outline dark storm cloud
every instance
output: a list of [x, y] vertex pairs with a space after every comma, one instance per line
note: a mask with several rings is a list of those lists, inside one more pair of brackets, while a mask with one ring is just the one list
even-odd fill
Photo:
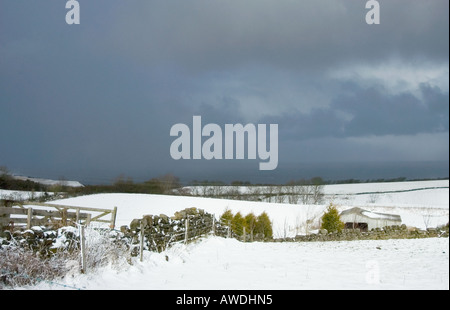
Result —
[[447, 59], [448, 49], [445, 38], [448, 26], [447, 3], [443, 1], [381, 1], [382, 13], [382, 22], [379, 26], [370, 28], [364, 21], [366, 11], [364, 1], [315, 1], [284, 1], [262, 0], [230, 1], [175, 0], [173, 1], [153, 1], [137, 2], [122, 8], [116, 15], [112, 29], [115, 35], [105, 42], [114, 46], [114, 50], [123, 55], [132, 55], [141, 61], [152, 63], [163, 59], [194, 70], [228, 69], [250, 62], [265, 62], [291, 69], [317, 71], [338, 63], [360, 61], [378, 61], [393, 54], [397, 54], [407, 57], [425, 56], [443, 60]]
[[[302, 151], [300, 144], [307, 141], [311, 158], [319, 157], [326, 161], [320, 141], [328, 139], [333, 146], [346, 145], [338, 151], [342, 159], [349, 152], [355, 153], [368, 137], [375, 137], [372, 152], [374, 157], [380, 145], [393, 146], [398, 136], [426, 135], [431, 142], [423, 159], [448, 157], [448, 151], [436, 147], [448, 131], [448, 86], [442, 86], [448, 77], [448, 0], [422, 1], [381, 1], [381, 25], [370, 26], [365, 23], [365, 1], [269, 0], [173, 0], [161, 1], [115, 0], [81, 1], [81, 25], [65, 25], [65, 1], [30, 1], [0, 0], [0, 164], [37, 173], [53, 171], [67, 175], [109, 173], [110, 177], [121, 173], [154, 175], [175, 167], [182, 168], [191, 163], [171, 161], [169, 127], [178, 122], [190, 124], [193, 115], [201, 115], [205, 123], [280, 123], [280, 141], [293, 141], [292, 155]], [[380, 158], [387, 160], [398, 159], [396, 152], [379, 152]], [[417, 141], [417, 149], [425, 146], [422, 139]], [[406, 73], [399, 74], [399, 68], [407, 68]], [[280, 145], [280, 161], [285, 156]], [[212, 169], [217, 163], [208, 163]]]
[[338, 110], [349, 113], [353, 117], [345, 128], [347, 134], [351, 136], [379, 135], [380, 136], [391, 134], [396, 135], [415, 135], [421, 133], [425, 133], [444, 132], [448, 131], [449, 117], [448, 119], [449, 105], [449, 98], [448, 93], [444, 95], [440, 89], [422, 83], [421, 90], [425, 100], [421, 101], [409, 93], [387, 96], [383, 90], [373, 88], [356, 92], [351, 98], [338, 98], [332, 105]]
[[293, 111], [272, 120], [280, 124], [280, 128], [284, 131], [283, 137], [295, 140], [299, 140], [329, 137], [341, 138], [354, 137], [396, 135], [413, 135], [429, 133], [449, 132], [449, 93], [444, 93], [438, 88], [423, 84], [419, 87], [425, 99], [421, 100], [409, 93], [403, 93], [396, 95], [389, 95], [385, 89], [380, 87], [372, 87], [368, 89], [363, 89], [356, 85], [347, 86], [352, 88], [351, 95], [337, 96], [330, 106], [325, 108], [315, 109], [308, 113]]

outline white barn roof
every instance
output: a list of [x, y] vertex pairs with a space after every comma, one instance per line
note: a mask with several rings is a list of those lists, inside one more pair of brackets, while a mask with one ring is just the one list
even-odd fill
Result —
[[369, 211], [356, 207], [350, 209], [342, 211], [340, 215], [341, 221], [345, 223], [349, 222], [350, 223], [354, 222], [357, 223], [367, 223], [369, 229], [375, 228], [377, 227], [381, 228], [385, 226], [397, 225], [401, 224], [401, 219], [400, 215], [395, 214], [391, 214], [381, 213]]

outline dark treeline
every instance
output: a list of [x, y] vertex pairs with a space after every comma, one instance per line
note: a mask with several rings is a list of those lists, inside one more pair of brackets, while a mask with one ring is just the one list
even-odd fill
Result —
[[28, 180], [21, 180], [15, 179], [11, 177], [8, 175], [0, 175], [0, 189], [11, 190], [32, 191], [40, 191], [44, 192], [49, 190], [48, 186]]
[[0, 168], [0, 189], [11, 190], [34, 191], [42, 191], [44, 192], [48, 190], [48, 186], [29, 180], [20, 180], [15, 178], [11, 175], [6, 167], [2, 166]]
[[172, 192], [173, 190], [182, 186], [178, 177], [168, 174], [154, 178], [144, 182], [136, 183], [132, 180], [132, 178], [121, 175], [114, 180], [111, 184], [87, 185], [82, 187], [73, 187], [65, 185], [65, 181], [63, 180], [57, 184], [52, 185], [48, 185], [28, 180], [21, 180], [16, 178], [10, 173], [6, 167], [0, 167], [0, 189], [18, 191], [50, 192], [65, 193], [69, 196], [85, 195], [89, 194], [106, 193], [136, 193], [159, 194], [167, 194]]
[[229, 185], [234, 186], [267, 186], [290, 185], [321, 185], [344, 184], [373, 183], [400, 182], [415, 181], [438, 180], [447, 180], [449, 177], [441, 178], [432, 178], [410, 179], [403, 177], [390, 178], [366, 179], [365, 180], [350, 178], [351, 179], [333, 180], [325, 180], [321, 177], [314, 177], [310, 179], [305, 179], [291, 180], [283, 184], [259, 183], [253, 183], [249, 181], [244, 181], [236, 180], [229, 183], [224, 182], [219, 180], [201, 180], [203, 181], [195, 180], [187, 183], [186, 186], [225, 186]]
[[[132, 178], [121, 175], [119, 176], [109, 184], [88, 185], [81, 187], [75, 187], [65, 186], [63, 181], [56, 185], [47, 185], [27, 180], [20, 180], [11, 175], [7, 168], [3, 166], [0, 169], [0, 189], [11, 190], [33, 191], [46, 192], [64, 192], [70, 195], [81, 195], [101, 193], [136, 193], [159, 194], [171, 194], [176, 188], [180, 194], [180, 189], [186, 186], [269, 186], [278, 186], [281, 184], [266, 184], [252, 183], [249, 181], [236, 180], [228, 183], [218, 180], [195, 180], [188, 182], [181, 182], [179, 178], [171, 174], [155, 177], [143, 182], [134, 182]], [[356, 179], [334, 180], [324, 180], [320, 177], [314, 177], [310, 179], [301, 179], [288, 181], [283, 185], [312, 185], [343, 184], [369, 183], [390, 182], [418, 181], [426, 179], [418, 179], [410, 180], [404, 177], [393, 178], [389, 179], [372, 179], [364, 180]], [[440, 178], [444, 180], [449, 178]]]
[[179, 178], [171, 174], [167, 174], [146, 181], [137, 183], [132, 180], [132, 178], [121, 175], [114, 180], [111, 184], [87, 185], [83, 187], [71, 188], [67, 188], [64, 190], [73, 195], [82, 195], [102, 193], [132, 193], [155, 194], [168, 194], [172, 193], [174, 189], [180, 188], [182, 186], [180, 183]]

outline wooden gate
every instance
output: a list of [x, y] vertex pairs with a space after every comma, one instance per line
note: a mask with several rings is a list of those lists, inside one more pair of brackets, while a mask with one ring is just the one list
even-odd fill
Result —
[[93, 222], [108, 223], [112, 230], [115, 226], [117, 207], [107, 209], [84, 207], [77, 207], [57, 204], [30, 202], [17, 202], [7, 207], [0, 207], [0, 227], [7, 227], [24, 226], [28, 229], [33, 226], [59, 225], [66, 226], [74, 225], [81, 222], [82, 224], [87, 225]]

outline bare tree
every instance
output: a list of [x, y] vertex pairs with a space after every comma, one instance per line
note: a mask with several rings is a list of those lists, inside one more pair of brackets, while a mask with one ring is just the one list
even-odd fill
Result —
[[179, 178], [170, 173], [159, 177], [155, 180], [160, 188], [161, 192], [165, 194], [171, 194], [173, 190], [173, 189], [181, 187], [180, 183]]
[[276, 190], [275, 202], [278, 203], [283, 203], [285, 198], [284, 195], [284, 186], [276, 186], [275, 190]]
[[425, 227], [425, 229], [428, 229], [432, 223], [433, 216], [432, 213], [432, 209], [430, 208], [426, 208], [426, 213], [422, 215]]
[[247, 186], [247, 188], [248, 200], [253, 201], [261, 201], [262, 189], [261, 187], [257, 186]]
[[297, 204], [299, 199], [299, 195], [298, 186], [292, 181], [290, 181], [286, 186], [285, 185], [288, 202], [290, 204]]
[[309, 185], [302, 185], [298, 187], [299, 194], [299, 198], [302, 203], [306, 205], [310, 203], [311, 189]]
[[273, 198], [273, 197], [275, 194], [275, 187], [270, 185], [262, 188], [262, 192], [261, 193], [264, 197], [265, 201], [270, 202], [272, 202]]
[[312, 203], [315, 204], [321, 204], [323, 201], [324, 194], [323, 191], [324, 186], [320, 184], [315, 184], [310, 186], [313, 188], [311, 189], [312, 197]]

